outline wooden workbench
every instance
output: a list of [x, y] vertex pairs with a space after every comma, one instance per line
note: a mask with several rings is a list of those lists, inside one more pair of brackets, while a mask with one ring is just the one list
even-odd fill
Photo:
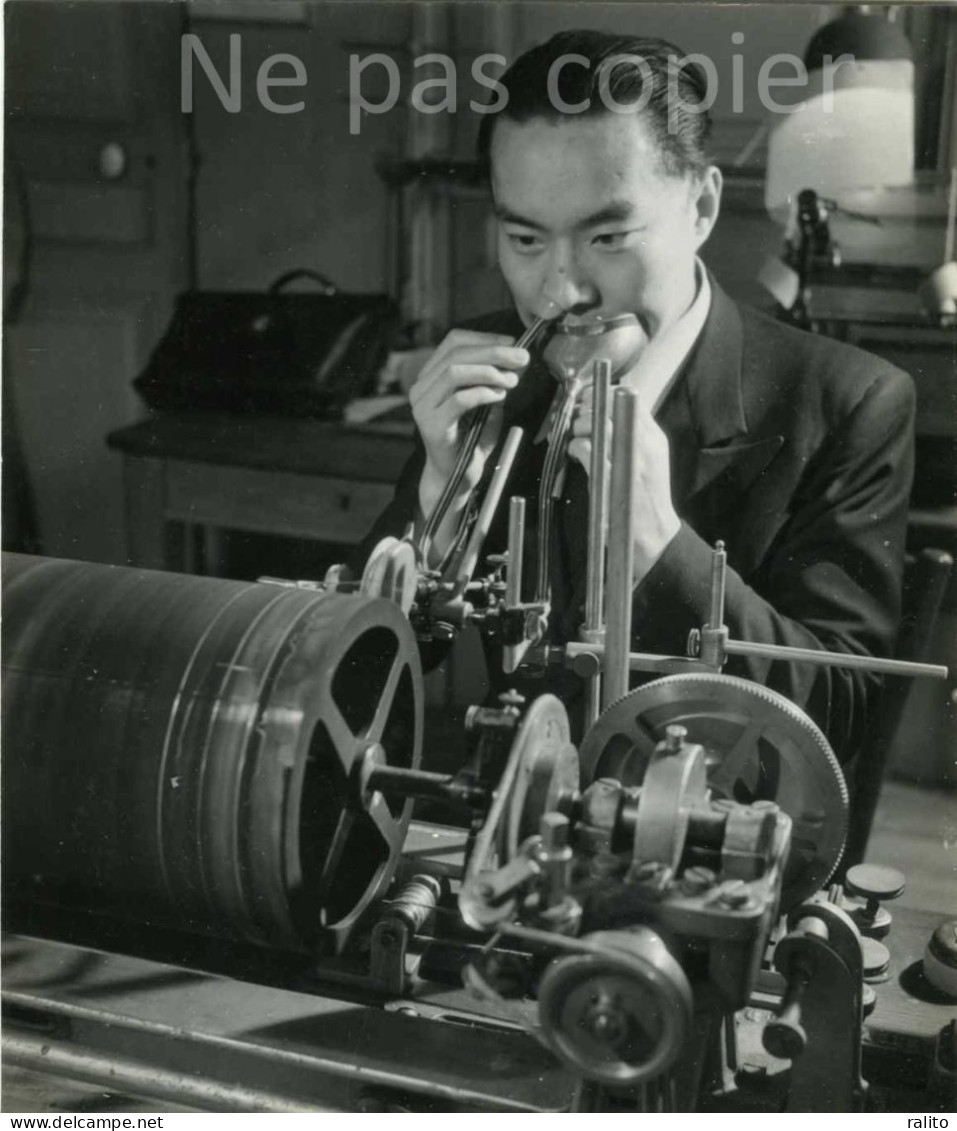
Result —
[[309, 419], [198, 413], [159, 415], [109, 434], [107, 444], [123, 455], [127, 549], [130, 563], [139, 567], [196, 572], [192, 531], [200, 531], [205, 549], [205, 572], [217, 573], [218, 531], [229, 529], [350, 545], [360, 541], [392, 496], [394, 485], [413, 447], [411, 425], [350, 426]]

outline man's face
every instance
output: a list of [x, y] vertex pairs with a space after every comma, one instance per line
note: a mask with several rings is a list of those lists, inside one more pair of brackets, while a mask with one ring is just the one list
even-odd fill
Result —
[[612, 316], [627, 312], [636, 314], [650, 337], [679, 317], [694, 299], [694, 257], [714, 222], [707, 203], [701, 205], [702, 183], [690, 176], [673, 177], [663, 170], [656, 143], [640, 115], [608, 113], [593, 117], [535, 118], [521, 124], [502, 117], [495, 125], [491, 150], [492, 190], [498, 225], [499, 263], [526, 326], [553, 301], [574, 313]]

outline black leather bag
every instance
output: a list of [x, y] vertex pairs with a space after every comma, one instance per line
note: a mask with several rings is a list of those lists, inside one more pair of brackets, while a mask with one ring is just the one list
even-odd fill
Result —
[[[203, 410], [338, 418], [347, 401], [376, 392], [376, 380], [399, 331], [399, 311], [389, 296], [340, 293], [328, 279], [314, 271], [302, 269], [283, 274], [265, 293], [192, 291], [180, 294], [172, 321], [134, 385], [149, 407], [171, 411]], [[310, 279], [321, 287], [320, 293], [288, 292], [283, 289], [298, 279]]]

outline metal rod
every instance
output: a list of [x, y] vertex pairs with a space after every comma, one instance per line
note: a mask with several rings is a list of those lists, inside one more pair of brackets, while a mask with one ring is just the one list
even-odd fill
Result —
[[[689, 672], [705, 672], [713, 670], [701, 661], [693, 658], [636, 652], [629, 652], [627, 659], [628, 671], [658, 672], [666, 674]], [[594, 657], [599, 663], [603, 663], [606, 653], [606, 646], [600, 643], [572, 642], [563, 646], [549, 649], [548, 662], [561, 662], [574, 669], [576, 662], [587, 661], [589, 657]]]
[[516, 426], [510, 429], [491, 480], [466, 549], [456, 570], [454, 591], [457, 596], [463, 593], [475, 570], [482, 547], [489, 531], [524, 434], [524, 430]]
[[514, 496], [510, 499], [508, 538], [508, 551], [505, 599], [506, 605], [512, 607], [517, 606], [521, 600], [522, 573], [523, 569], [526, 498]]
[[607, 359], [596, 360], [593, 385], [592, 452], [592, 464], [589, 488], [588, 549], [585, 630], [594, 630], [603, 628], [604, 566], [604, 552], [607, 538], [609, 473], [607, 457], [607, 424], [611, 377], [611, 363]]
[[[510, 502], [508, 544], [508, 557], [505, 599], [506, 606], [513, 608], [520, 604], [521, 600], [524, 547], [526, 501], [520, 497], [513, 497]], [[517, 644], [506, 644], [503, 648], [502, 666], [505, 673], [510, 674], [515, 672], [529, 648], [529, 641], [525, 640]]]
[[619, 387], [614, 394], [614, 419], [610, 497], [610, 512], [615, 514], [617, 520], [609, 525], [608, 552], [608, 579], [606, 609], [605, 660], [602, 684], [602, 706], [607, 707], [628, 691], [629, 659], [631, 634], [634, 540], [635, 449], [637, 427], [638, 397], [636, 391]]
[[712, 562], [711, 583], [710, 615], [707, 627], [717, 629], [723, 627], [725, 602], [727, 557], [724, 541], [718, 541], [715, 546]]
[[732, 640], [728, 640], [725, 645], [726, 652], [732, 655], [751, 656], [768, 659], [780, 659], [790, 662], [804, 662], [825, 666], [835, 666], [897, 675], [946, 679], [950, 673], [945, 666], [802, 648]]
[[437, 773], [394, 766], [378, 766], [370, 772], [367, 789], [404, 797], [434, 798], [447, 801], [454, 775]]
[[568, 445], [571, 435], [574, 413], [583, 385], [577, 374], [560, 387], [557, 394], [556, 405], [547, 443], [548, 447], [541, 478], [539, 492], [538, 570], [534, 600], [545, 605], [550, 599], [550, 574], [551, 530], [555, 507], [560, 498], [564, 480]]
[[[4, 1024], [3, 1062], [54, 1078], [83, 1082], [101, 1090], [147, 1098], [157, 1103], [146, 1110], [171, 1110], [163, 1104], [175, 1103], [193, 1111], [256, 1113], [341, 1113], [353, 1107], [323, 1105], [319, 1100], [291, 1095], [291, 1088], [278, 1082], [303, 1069], [303, 1060], [309, 1065], [310, 1078], [327, 1080], [329, 1095], [348, 1094], [341, 1081], [351, 1073], [358, 1078], [352, 1089], [367, 1081], [368, 1065], [362, 1069], [349, 1067], [340, 1070], [331, 1058], [309, 1060], [283, 1049], [265, 1051], [264, 1045], [251, 1045], [249, 1056], [243, 1060], [244, 1082], [220, 1079], [226, 1057], [221, 1050], [235, 1043], [235, 1038], [190, 1035], [161, 1022], [126, 1018], [108, 1021], [91, 1008], [76, 1007], [51, 1015], [70, 1033], [73, 1026], [82, 1031], [88, 1043], [82, 1046], [47, 1032], [34, 1033], [18, 1032], [12, 1023]], [[189, 1067], [167, 1067], [151, 1057], [148, 1063], [136, 1057], [155, 1042], [155, 1047], [174, 1048]], [[46, 1007], [45, 998], [36, 1003], [30, 998], [27, 1006], [38, 1013]], [[108, 1033], [109, 1047], [101, 1050], [94, 1043]], [[394, 1076], [381, 1071], [386, 1083], [391, 1083]], [[122, 1025], [131, 1039], [123, 1041]]]
[[[603, 642], [605, 625], [603, 621], [605, 552], [607, 543], [608, 501], [610, 474], [608, 463], [607, 426], [612, 372], [610, 359], [596, 359], [594, 366], [592, 405], [592, 462], [589, 486], [588, 543], [585, 618], [582, 635], [587, 643]], [[585, 679], [585, 715], [584, 724], [586, 731], [597, 719], [601, 706], [601, 671]]]

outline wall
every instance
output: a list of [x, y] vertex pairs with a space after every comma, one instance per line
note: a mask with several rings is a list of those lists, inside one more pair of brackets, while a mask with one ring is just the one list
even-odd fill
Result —
[[174, 297], [187, 280], [185, 138], [178, 109], [179, 9], [165, 2], [67, 4], [56, 1], [5, 5], [6, 96], [5, 183], [8, 189], [5, 264], [20, 281], [22, 299], [15, 324], [5, 308], [4, 343], [5, 408], [13, 407], [35, 507], [40, 549], [54, 556], [123, 562], [125, 553], [120, 457], [106, 448], [105, 434], [143, 415], [131, 383], [169, 318]]
[[[360, 136], [349, 135], [349, 55], [385, 51], [402, 62], [411, 27], [413, 5], [351, 3], [311, 5], [307, 22], [291, 26], [225, 21], [193, 20], [191, 27], [208, 51], [220, 74], [228, 74], [229, 36], [239, 34], [242, 48], [242, 110], [235, 114], [228, 113], [201, 72], [196, 68], [193, 126], [199, 165], [197, 202], [199, 275], [202, 286], [213, 289], [262, 289], [283, 271], [306, 266], [329, 274], [342, 288], [375, 291], [387, 288], [389, 280], [389, 203], [386, 187], [376, 172], [377, 160], [401, 155], [405, 139], [402, 113], [365, 117]], [[306, 87], [275, 91], [276, 102], [305, 101], [303, 112], [278, 115], [261, 106], [256, 93], [256, 75], [263, 60], [276, 53], [289, 53], [301, 60], [306, 73]]]
[[[242, 37], [242, 109], [230, 115], [202, 74], [195, 79], [195, 113], [189, 118], [180, 109], [180, 4], [24, 0], [7, 8], [7, 171], [17, 164], [25, 174], [33, 219], [31, 289], [21, 324], [8, 329], [5, 362], [39, 510], [43, 547], [53, 554], [123, 560], [121, 463], [102, 443], [107, 432], [144, 412], [129, 386], [169, 317], [175, 294], [189, 281], [187, 127], [198, 159], [195, 223], [198, 281], [203, 288], [262, 289], [281, 272], [301, 265], [319, 268], [347, 289], [399, 291], [431, 337], [454, 321], [508, 301], [495, 265], [485, 198], [480, 191], [414, 187], [401, 194], [410, 239], [397, 243], [399, 193], [389, 193], [378, 167], [407, 154], [468, 157], [474, 142], [475, 121], [467, 112], [426, 118], [408, 110], [412, 58], [430, 48], [449, 52], [465, 77], [476, 54], [495, 49], [508, 57], [569, 23], [664, 35], [688, 50], [707, 51], [724, 77], [739, 46], [744, 60], [744, 100], [740, 114], [731, 110], [729, 85], [719, 81], [714, 149], [731, 162], [761, 123], [750, 79], [760, 59], [778, 50], [800, 50], [814, 29], [835, 10], [822, 5], [556, 4], [544, 2], [433, 4], [354, 2], [272, 6], [277, 18], [243, 21], [194, 17], [192, 25], [219, 71], [226, 75], [230, 34]], [[733, 295], [762, 301], [754, 276], [762, 258], [780, 249], [781, 234], [762, 211], [759, 177], [729, 186], [724, 213], [704, 256]], [[900, 221], [881, 229], [842, 218], [834, 227], [850, 258], [867, 258], [880, 241], [880, 259], [931, 266], [940, 249], [940, 217]], [[397, 60], [403, 93], [390, 113], [364, 116], [358, 137], [349, 133], [349, 60], [378, 51]], [[308, 74], [304, 91], [277, 91], [277, 101], [303, 97], [305, 112], [278, 116], [260, 106], [255, 75], [264, 58], [281, 51], [297, 56]], [[98, 166], [104, 144], [123, 143], [130, 161], [124, 174], [111, 180]], [[461, 102], [479, 91], [464, 80]], [[293, 23], [277, 16], [290, 8], [300, 11]], [[745, 32], [744, 45], [731, 44], [736, 29]]]
[[[511, 3], [332, 3], [303, 5], [306, 18], [291, 24], [194, 18], [191, 25], [222, 75], [227, 74], [228, 37], [239, 33], [242, 44], [242, 111], [229, 115], [198, 70], [193, 128], [199, 162], [197, 205], [199, 276], [203, 287], [260, 289], [285, 270], [308, 265], [330, 274], [342, 287], [371, 291], [404, 288], [409, 315], [423, 319], [433, 336], [450, 324], [508, 300], [496, 270], [485, 195], [474, 190], [412, 187], [401, 194], [405, 211], [404, 246], [398, 247], [397, 212], [400, 194], [388, 192], [378, 166], [410, 155], [470, 158], [478, 122], [467, 109], [468, 100], [485, 94], [470, 78], [471, 63], [481, 53], [496, 50], [509, 59], [563, 27], [580, 26], [661, 36], [713, 60], [718, 78], [711, 149], [726, 169], [744, 155], [751, 179], [729, 187], [724, 215], [704, 255], [730, 292], [746, 300], [765, 301], [755, 281], [757, 263], [780, 250], [782, 234], [764, 213], [760, 177], [765, 147], [756, 136], [766, 118], [756, 91], [759, 64], [777, 52], [801, 52], [815, 30], [836, 14], [829, 5], [584, 4], [518, 0]], [[878, 257], [885, 262], [931, 264], [940, 246], [940, 220], [871, 225], [839, 217], [834, 226], [849, 261]], [[388, 113], [363, 115], [358, 137], [349, 132], [349, 59], [383, 52], [395, 61], [401, 76], [401, 97]], [[442, 73], [434, 66], [412, 71], [412, 58], [429, 50], [446, 52], [457, 66], [459, 112], [425, 117], [407, 104], [414, 82]], [[305, 111], [281, 116], [262, 108], [256, 96], [256, 72], [263, 59], [284, 51], [301, 59], [308, 78], [305, 89], [276, 94], [279, 101], [303, 98]], [[373, 100], [384, 93], [383, 72], [373, 65], [362, 79]]]

